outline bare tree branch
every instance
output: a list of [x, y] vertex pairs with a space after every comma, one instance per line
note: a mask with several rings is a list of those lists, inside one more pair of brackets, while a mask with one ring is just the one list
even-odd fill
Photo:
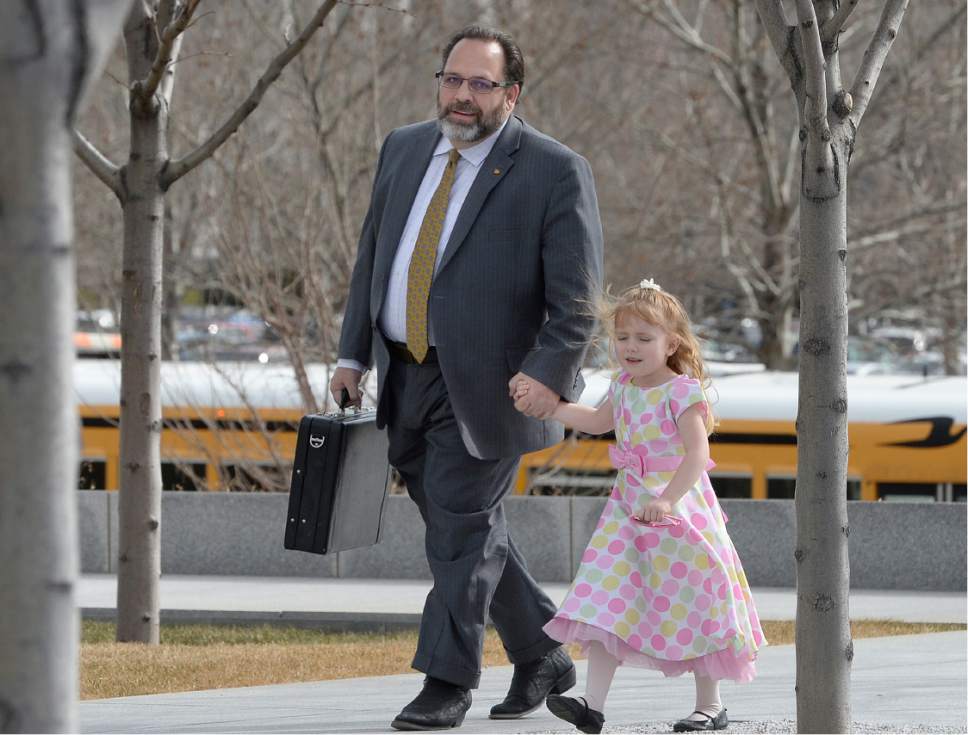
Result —
[[719, 88], [734, 107], [738, 110], [742, 110], [742, 103], [723, 72], [723, 67], [736, 68], [740, 63], [723, 50], [704, 41], [701, 35], [699, 27], [689, 24], [670, 0], [665, 0], [668, 12], [673, 16], [674, 22], [658, 15], [653, 5], [640, 0], [630, 0], [632, 7], [645, 17], [654, 21], [683, 43], [685, 48], [706, 55], [713, 76]]
[[802, 149], [803, 153], [802, 180], [804, 194], [814, 199], [823, 200], [835, 197], [841, 189], [841, 178], [830, 174], [837, 170], [831, 141], [832, 137], [827, 115], [827, 83], [837, 84], [839, 76], [837, 63], [833, 60], [834, 68], [829, 70], [821, 42], [817, 16], [813, 0], [797, 0], [798, 32], [803, 63], [799, 97], [801, 105], [800, 109]]
[[797, 0], [797, 11], [798, 25], [806, 66], [804, 79], [805, 89], [804, 118], [813, 132], [830, 137], [827, 119], [827, 100], [825, 76], [825, 62], [813, 0]]
[[529, 96], [534, 94], [536, 89], [543, 85], [553, 71], [561, 68], [564, 62], [579, 49], [589, 45], [601, 37], [606, 37], [612, 30], [610, 19], [605, 18], [594, 27], [589, 28], [587, 32], [576, 38], [567, 46], [555, 47], [554, 56], [550, 56], [541, 62], [539, 66], [529, 73], [528, 90]]
[[798, 66], [795, 59], [795, 53], [792, 45], [793, 29], [786, 21], [782, 5], [778, 0], [756, 0], [757, 10], [772, 45], [783, 67], [787, 72], [791, 80], [796, 80], [799, 73]]
[[212, 136], [184, 158], [169, 163], [161, 173], [161, 185], [163, 190], [167, 190], [172, 184], [211, 156], [231, 135], [235, 133], [243, 121], [256, 109], [269, 86], [278, 78], [285, 67], [302, 49], [321, 26], [336, 4], [338, 0], [326, 0], [296, 39], [285, 47], [282, 52], [275, 57], [258, 81], [249, 95], [231, 116]]
[[97, 149], [94, 145], [75, 129], [74, 134], [74, 150], [78, 157], [84, 162], [91, 172], [109, 188], [120, 201], [122, 195], [122, 189], [120, 177], [120, 169]]
[[[939, 39], [945, 34], [951, 31], [956, 31], [965, 26], [959, 19], [968, 11], [968, 2], [962, 2], [950, 16], [939, 22], [934, 31], [925, 38], [917, 47], [915, 53], [909, 58], [912, 66], [918, 63], [936, 46]], [[894, 85], [898, 80], [901, 74], [901, 70], [895, 67], [888, 76], [878, 82], [887, 88]], [[959, 86], [963, 87], [963, 81], [959, 80]], [[857, 170], [855, 165], [853, 171]]]
[[664, 0], [667, 11], [672, 17], [674, 22], [670, 23], [664, 19], [654, 14], [652, 8], [640, 11], [646, 14], [690, 46], [709, 55], [726, 64], [732, 64], [732, 59], [720, 49], [705, 42], [695, 27], [690, 24], [682, 15], [672, 0]]
[[782, 194], [777, 176], [772, 146], [772, 140], [758, 112], [755, 102], [751, 97], [756, 92], [748, 85], [744, 85], [740, 77], [741, 71], [738, 67], [735, 71], [737, 79], [737, 88], [741, 90], [741, 113], [744, 120], [751, 133], [750, 137], [759, 167], [764, 178], [764, 192], [769, 201], [770, 207], [778, 207], [783, 203]]
[[856, 254], [862, 250], [875, 246], [882, 246], [888, 243], [895, 243], [903, 238], [937, 232], [938, 226], [932, 222], [924, 225], [912, 224], [890, 230], [884, 230], [873, 234], [849, 238], [849, 248], [852, 254]]
[[799, 153], [799, 149], [798, 130], [792, 129], [790, 135], [787, 148], [786, 163], [782, 180], [780, 187], [780, 194], [783, 202], [791, 202], [794, 183], [796, 174], [800, 160]]
[[150, 102], [171, 62], [178, 37], [185, 31], [189, 24], [195, 11], [201, 0], [187, 0], [180, 13], [168, 23], [160, 35], [158, 51], [147, 78], [142, 81], [136, 81], [131, 88], [132, 95], [138, 99], [141, 104], [146, 104]]
[[848, 18], [858, 5], [859, 0], [841, 0], [840, 5], [836, 12], [833, 16], [823, 23], [821, 30], [821, 37], [822, 43], [825, 48], [829, 47], [837, 38]]
[[957, 220], [963, 222], [965, 218], [965, 207], [963, 202], [942, 201], [937, 203], [926, 202], [918, 205], [916, 209], [898, 215], [887, 221], [878, 223], [875, 227], [866, 228], [857, 232], [854, 237], [864, 236], [900, 226], [911, 221], [935, 216], [955, 213], [961, 215]]
[[869, 103], [881, 70], [896, 36], [908, 4], [910, 0], [887, 0], [879, 22], [864, 57], [852, 87], [853, 107], [849, 117], [855, 128], [858, 128]]

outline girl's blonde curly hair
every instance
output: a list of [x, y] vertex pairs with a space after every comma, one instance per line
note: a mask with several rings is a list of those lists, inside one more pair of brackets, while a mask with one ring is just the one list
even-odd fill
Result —
[[[678, 341], [678, 348], [667, 360], [668, 367], [678, 374], [686, 375], [698, 381], [705, 395], [711, 386], [711, 379], [704, 364], [698, 339], [693, 331], [688, 314], [679, 300], [650, 281], [642, 281], [649, 286], [637, 285], [626, 289], [616, 296], [607, 289], [596, 302], [594, 307], [595, 315], [603, 326], [610, 340], [614, 344], [617, 318], [624, 313], [633, 315], [663, 330]], [[708, 400], [705, 421], [707, 432], [711, 434], [715, 426], [715, 418]]]

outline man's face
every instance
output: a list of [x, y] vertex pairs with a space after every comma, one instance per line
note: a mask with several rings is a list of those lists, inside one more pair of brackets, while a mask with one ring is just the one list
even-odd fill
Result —
[[[489, 94], [473, 94], [466, 81], [457, 89], [438, 86], [437, 106], [438, 123], [442, 133], [459, 149], [478, 142], [492, 133], [507, 119], [514, 107], [520, 90], [518, 86], [507, 88], [494, 88]], [[457, 75], [466, 79], [477, 78], [498, 82], [504, 81], [504, 56], [502, 48], [497, 42], [474, 39], [462, 39], [453, 48], [443, 70], [445, 74]]]

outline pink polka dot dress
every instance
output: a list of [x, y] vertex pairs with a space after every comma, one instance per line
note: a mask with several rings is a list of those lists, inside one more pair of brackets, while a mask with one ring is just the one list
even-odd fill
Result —
[[584, 554], [575, 579], [560, 609], [544, 629], [549, 636], [564, 643], [598, 641], [622, 663], [656, 669], [671, 677], [692, 671], [711, 678], [748, 682], [754, 678], [756, 652], [766, 643], [741, 562], [725, 528], [726, 520], [705, 471], [695, 485], [675, 504], [669, 525], [650, 526], [632, 519], [632, 514], [652, 496], [661, 495], [686, 452], [675, 423], [688, 407], [706, 402], [699, 382], [682, 374], [652, 389], [635, 386], [627, 373], [621, 372], [611, 385], [609, 393], [614, 407], [617, 445], [609, 453], [619, 470], [617, 480]]

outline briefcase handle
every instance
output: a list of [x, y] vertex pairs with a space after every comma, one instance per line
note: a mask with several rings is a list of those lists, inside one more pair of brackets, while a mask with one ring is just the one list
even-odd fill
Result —
[[[338, 405], [339, 411], [328, 414], [323, 413], [321, 409], [316, 415], [342, 416], [346, 416], [346, 407], [350, 400], [348, 389], [344, 387], [341, 390]], [[354, 406], [353, 409], [354, 415], [359, 414], [364, 412], [361, 408]]]
[[[344, 387], [341, 390], [339, 402], [339, 415], [346, 415], [346, 407], [350, 400], [348, 389]], [[362, 411], [361, 407], [353, 407], [354, 414], [358, 414]]]

